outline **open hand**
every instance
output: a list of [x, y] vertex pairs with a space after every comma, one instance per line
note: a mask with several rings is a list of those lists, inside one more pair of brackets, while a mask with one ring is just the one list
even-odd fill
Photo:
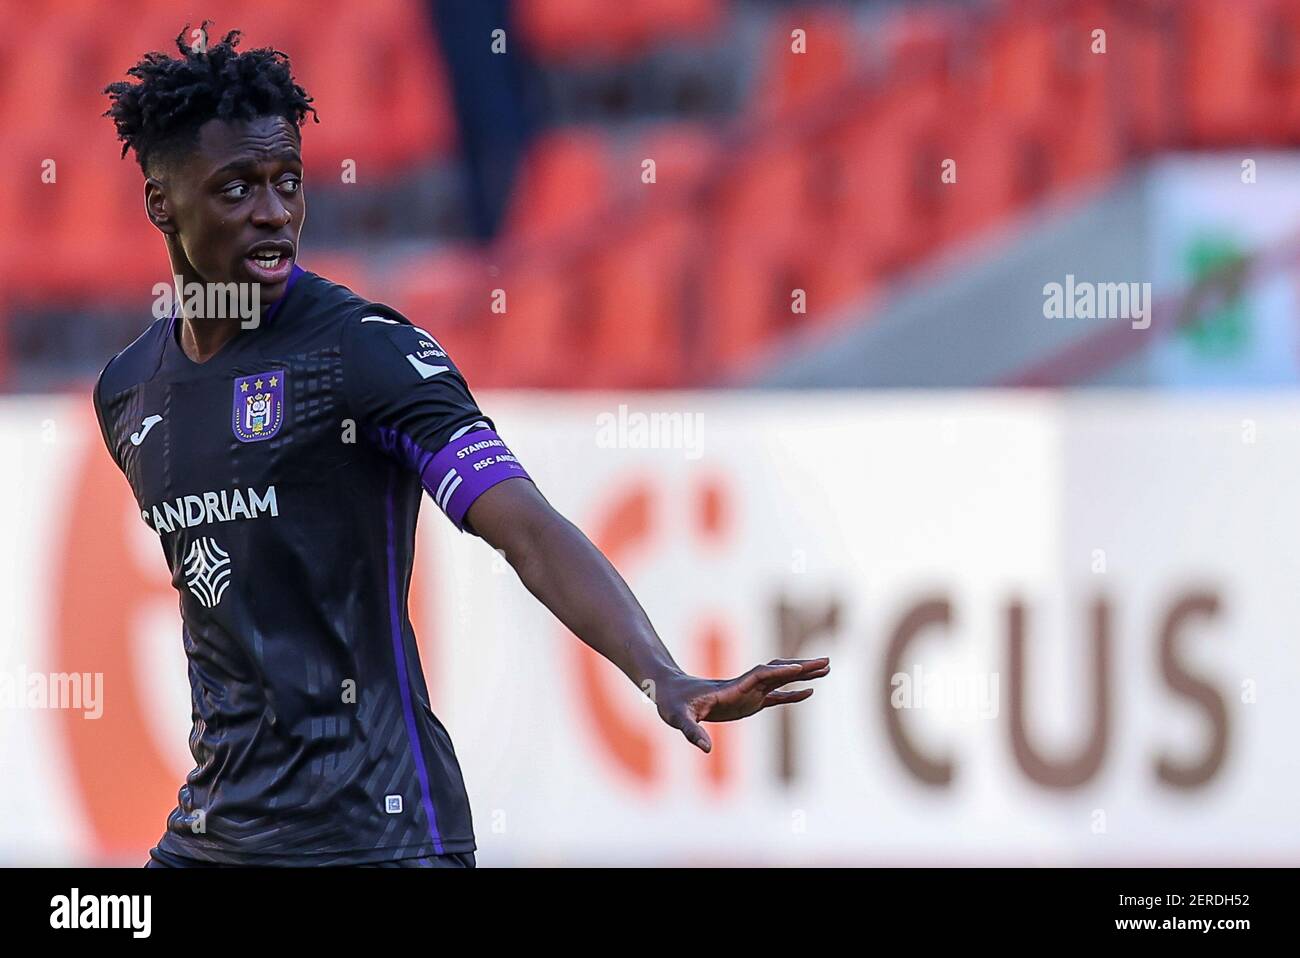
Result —
[[705, 721], [724, 722], [744, 718], [773, 705], [790, 704], [805, 700], [813, 694], [813, 688], [780, 691], [787, 684], [821, 678], [829, 673], [829, 657], [814, 659], [775, 659], [765, 665], [759, 665], [735, 679], [706, 679], [682, 674], [659, 683], [656, 689], [655, 702], [660, 716], [667, 724], [682, 731], [686, 738], [706, 753], [712, 749], [711, 739], [699, 723]]

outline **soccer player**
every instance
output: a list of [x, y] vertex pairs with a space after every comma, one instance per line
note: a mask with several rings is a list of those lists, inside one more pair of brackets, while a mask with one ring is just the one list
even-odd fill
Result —
[[[178, 305], [108, 363], [94, 388], [94, 404], [106, 447], [132, 488], [143, 521], [158, 538], [179, 596], [192, 699], [191, 770], [148, 866], [355, 864], [474, 866], [475, 843], [467, 794], [448, 732], [431, 710], [407, 606], [418, 510], [425, 490], [453, 525], [501, 551], [527, 587], [563, 624], [652, 696], [661, 718], [707, 754], [712, 743], [701, 723], [736, 720], [813, 694], [781, 687], [828, 674], [829, 659], [774, 660], [732, 680], [697, 678], [680, 670], [620, 575], [583, 534], [551, 507], [473, 398], [461, 373], [429, 329], [296, 263], [305, 211], [300, 128], [312, 107], [283, 53], [265, 48], [237, 52], [238, 30], [204, 49], [176, 40], [179, 56], [150, 52], [106, 91], [124, 155], [132, 148], [143, 172], [146, 213], [163, 236], [178, 289]], [[257, 315], [208, 316], [207, 297], [185, 297], [192, 283], [203, 289], [256, 290]]]

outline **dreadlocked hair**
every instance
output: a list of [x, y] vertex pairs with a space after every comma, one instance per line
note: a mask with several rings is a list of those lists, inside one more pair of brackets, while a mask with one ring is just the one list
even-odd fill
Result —
[[319, 123], [311, 98], [293, 79], [287, 54], [269, 47], [236, 52], [241, 30], [231, 30], [218, 43], [207, 45], [208, 20], [200, 28], [202, 41], [191, 46], [183, 42], [191, 27], [189, 23], [176, 39], [179, 58], [159, 51], [148, 52], [126, 73], [140, 82], [117, 81], [104, 88], [112, 103], [104, 115], [113, 119], [124, 157], [132, 149], [145, 176], [153, 175], [187, 149], [197, 144], [198, 130], [208, 120], [242, 121], [264, 116], [282, 116], [296, 127], [302, 126], [309, 111]]

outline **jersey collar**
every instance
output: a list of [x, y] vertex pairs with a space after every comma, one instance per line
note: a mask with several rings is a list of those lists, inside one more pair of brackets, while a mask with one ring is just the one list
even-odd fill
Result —
[[[191, 371], [204, 369], [226, 354], [237, 351], [236, 343], [244, 338], [244, 334], [238, 335], [220, 349], [217, 354], [204, 363], [195, 363], [185, 355], [178, 342], [177, 320], [179, 313], [179, 302], [174, 302], [165, 337], [164, 348], [166, 352], [174, 355], [180, 367]], [[282, 294], [267, 310], [262, 319], [261, 326], [268, 326], [281, 310], [298, 280], [306, 271], [295, 262]]]
[[295, 284], [305, 271], [301, 266], [295, 261], [283, 292], [277, 301], [271, 305], [263, 318], [264, 322], [268, 323], [272, 321], [288, 298]]

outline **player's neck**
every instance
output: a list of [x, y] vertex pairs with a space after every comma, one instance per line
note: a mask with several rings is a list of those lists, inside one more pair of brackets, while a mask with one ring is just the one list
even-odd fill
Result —
[[195, 363], [203, 363], [210, 359], [230, 341], [241, 332], [241, 320], [237, 318], [227, 319], [194, 319], [184, 316], [179, 323], [179, 345], [187, 357]]
[[[177, 338], [180, 348], [193, 363], [205, 363], [244, 330], [258, 327], [265, 310], [255, 293], [249, 297], [227, 291], [214, 295], [211, 287], [190, 264], [181, 250], [169, 243], [169, 256], [171, 260], [177, 307]], [[236, 284], [230, 283], [223, 286], [234, 289]]]

